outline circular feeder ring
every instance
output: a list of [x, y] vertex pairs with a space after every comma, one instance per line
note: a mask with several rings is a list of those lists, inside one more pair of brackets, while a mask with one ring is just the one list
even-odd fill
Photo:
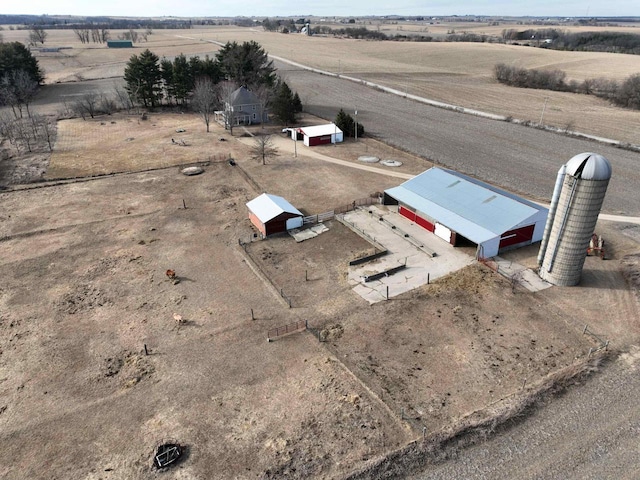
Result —
[[381, 161], [381, 164], [388, 167], [398, 167], [402, 165], [403, 163], [399, 161], [390, 159], [389, 159]]
[[198, 166], [195, 166], [191, 167], [187, 167], [181, 170], [181, 173], [187, 176], [189, 176], [198, 175], [204, 172], [203, 168]]
[[368, 156], [364, 155], [364, 156], [357, 157], [359, 161], [367, 163], [375, 163], [379, 162], [379, 158], [375, 156]]

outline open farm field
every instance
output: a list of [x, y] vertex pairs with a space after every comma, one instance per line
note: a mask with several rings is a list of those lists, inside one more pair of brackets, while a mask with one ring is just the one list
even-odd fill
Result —
[[[252, 232], [244, 203], [264, 191], [284, 196], [306, 213], [322, 212], [400, 183], [400, 179], [351, 167], [359, 150], [382, 157], [402, 158], [411, 173], [422, 160], [370, 140], [322, 149], [347, 161], [346, 166], [327, 162], [299, 150], [296, 158], [287, 149], [264, 165], [250, 158], [245, 138], [229, 137], [217, 124], [209, 135], [215, 146], [197, 143], [204, 128], [187, 115], [155, 114], [138, 124], [118, 115], [87, 123], [88, 138], [74, 134], [73, 120], [61, 129], [60, 157], [52, 156], [52, 167], [69, 177], [114, 171], [131, 172], [168, 166], [160, 148], [192, 151], [188, 160], [217, 152], [234, 155], [238, 165], [212, 161], [200, 176], [188, 177], [171, 168], [0, 192], [3, 285], [0, 289], [0, 438], [5, 446], [0, 454], [0, 476], [13, 479], [66, 478], [345, 478], [411, 443], [454, 429], [459, 422], [491, 418], [499, 409], [532, 393], [551, 374], [583, 363], [590, 348], [599, 345], [591, 336], [582, 334], [584, 324], [620, 349], [639, 339], [637, 300], [620, 273], [620, 260], [638, 245], [604, 224], [612, 260], [587, 259], [582, 286], [527, 293], [492, 271], [477, 264], [417, 290], [371, 306], [351, 290], [346, 278], [346, 263], [370, 245], [336, 221], [328, 221], [329, 231], [301, 244], [284, 235], [239, 246]], [[170, 439], [186, 446], [186, 457], [178, 467], [162, 475], [149, 465], [155, 446]], [[311, 329], [267, 343], [267, 330], [302, 319]], [[102, 148], [114, 157], [105, 169], [89, 160], [99, 152], [90, 139], [102, 133]], [[514, 253], [514, 260], [527, 264], [536, 254], [534, 247]], [[193, 147], [174, 146], [169, 139], [180, 129]], [[175, 269], [180, 283], [174, 284], [164, 276], [167, 268]], [[86, 165], [68, 153], [87, 150]], [[121, 149], [144, 137], [146, 148]], [[292, 301], [292, 309], [282, 300], [282, 290]], [[185, 321], [176, 325], [173, 314], [181, 315]], [[122, 139], [127, 130], [135, 140]]]
[[567, 81], [603, 77], [621, 81], [640, 71], [640, 56], [590, 52], [567, 52], [500, 44], [382, 42], [321, 37], [304, 37], [265, 32], [254, 29], [215, 28], [211, 32], [195, 30], [184, 35], [223, 42], [256, 40], [271, 54], [319, 69], [369, 81], [427, 98], [451, 104], [539, 123], [547, 99], [543, 120], [545, 124], [640, 145], [640, 112], [616, 107], [604, 100], [591, 96], [552, 91], [515, 88], [499, 84], [493, 78], [493, 68], [499, 62], [526, 68], [561, 70], [567, 72]]
[[390, 36], [417, 34], [442, 39], [452, 32], [457, 34], [468, 33], [500, 37], [503, 31], [511, 29], [520, 31], [528, 29], [548, 29], [552, 28], [568, 32], [601, 32], [606, 31], [636, 33], [640, 32], [640, 24], [627, 22], [605, 26], [585, 26], [568, 23], [561, 23], [557, 25], [538, 25], [524, 19], [520, 22], [514, 21], [471, 22], [450, 20], [401, 21], [389, 20], [369, 20], [361, 19], [355, 25], [342, 23], [314, 22], [314, 25], [324, 25], [337, 29], [348, 27], [366, 27], [367, 29], [380, 31]]
[[[566, 52], [499, 44], [380, 42], [264, 32], [261, 28], [219, 26], [186, 30], [157, 30], [133, 49], [108, 49], [104, 46], [84, 45], [75, 39], [72, 31], [49, 31], [48, 45], [73, 47], [56, 53], [36, 53], [37, 57], [46, 75], [46, 84], [121, 77], [129, 57], [148, 48], [161, 57], [172, 57], [181, 53], [188, 55], [214, 56], [219, 47], [213, 42], [242, 41], [256, 40], [269, 54], [316, 68], [374, 82], [412, 94], [451, 104], [535, 122], [542, 120], [546, 124], [639, 145], [640, 112], [614, 107], [604, 100], [591, 96], [551, 91], [514, 88], [498, 84], [493, 78], [493, 68], [497, 62], [526, 68], [559, 69], [567, 72], [567, 80], [583, 81], [588, 78], [603, 77], [620, 81], [640, 71], [640, 56], [587, 52]], [[27, 31], [5, 31], [5, 41], [26, 39]], [[113, 38], [120, 32], [112, 31]]]

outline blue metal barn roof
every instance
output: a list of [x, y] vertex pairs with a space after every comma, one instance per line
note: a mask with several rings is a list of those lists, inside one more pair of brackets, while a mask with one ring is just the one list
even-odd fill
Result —
[[391, 197], [421, 212], [454, 231], [479, 244], [502, 234], [522, 224], [542, 210], [546, 209], [526, 200], [459, 173], [439, 168], [432, 168], [398, 186], [385, 191]]

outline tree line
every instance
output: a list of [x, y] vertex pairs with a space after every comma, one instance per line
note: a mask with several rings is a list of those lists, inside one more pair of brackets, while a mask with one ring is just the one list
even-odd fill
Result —
[[528, 29], [524, 30], [508, 29], [503, 30], [502, 37], [505, 41], [526, 41], [540, 47], [558, 50], [604, 52], [634, 54], [640, 54], [640, 34], [607, 31], [599, 32], [568, 32], [560, 29], [548, 28], [546, 29]]
[[302, 105], [298, 94], [293, 92], [286, 83], [277, 77], [273, 64], [262, 47], [255, 40], [242, 43], [228, 42], [216, 53], [215, 58], [194, 56], [188, 59], [183, 53], [170, 60], [165, 58], [161, 59], [148, 49], [138, 55], [132, 55], [125, 68], [124, 77], [127, 93], [133, 106], [138, 105], [148, 108], [174, 104], [193, 109], [200, 113], [208, 129], [211, 118], [216, 110], [224, 111], [229, 122], [227, 126], [232, 132], [233, 124], [231, 120], [230, 97], [239, 86], [244, 86], [258, 96], [262, 110], [269, 108], [278, 120], [284, 124], [294, 123], [296, 114], [302, 110]]
[[0, 137], [6, 139], [18, 151], [26, 150], [30, 152], [39, 139], [44, 138], [47, 142], [49, 149], [52, 149], [52, 142], [54, 127], [50, 120], [31, 111], [30, 106], [41, 84], [44, 80], [44, 75], [39, 66], [37, 61], [26, 46], [19, 42], [0, 43], [0, 106], [9, 107], [5, 112], [0, 113]]
[[582, 83], [574, 80], [566, 82], [566, 72], [559, 70], [546, 70], [528, 69], [499, 63], [494, 66], [494, 77], [498, 82], [508, 85], [523, 88], [543, 89], [593, 95], [606, 99], [619, 106], [634, 109], [640, 109], [640, 74], [632, 75], [620, 83], [614, 80], [603, 78], [595, 78], [585, 79]]

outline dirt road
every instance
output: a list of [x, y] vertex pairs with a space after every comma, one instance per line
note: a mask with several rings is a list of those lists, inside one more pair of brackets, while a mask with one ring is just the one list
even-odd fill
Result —
[[358, 121], [364, 125], [367, 132], [386, 142], [427, 158], [437, 163], [477, 177], [510, 190], [532, 195], [543, 200], [550, 198], [558, 168], [578, 153], [594, 151], [607, 157], [613, 164], [613, 175], [603, 208], [608, 213], [634, 215], [640, 214], [640, 197], [637, 193], [640, 176], [637, 167], [640, 154], [518, 125], [466, 115], [421, 104], [351, 82], [306, 71], [276, 62], [279, 72], [291, 87], [299, 93], [307, 112], [332, 120], [341, 107], [348, 112], [358, 111]]
[[538, 410], [525, 421], [514, 425], [506, 431], [486, 442], [460, 452], [453, 461], [428, 468], [422, 473], [410, 478], [414, 480], [430, 480], [460, 478], [471, 479], [585, 479], [631, 479], [640, 477], [640, 450], [637, 445], [640, 432], [640, 409], [636, 400], [640, 394], [640, 377], [637, 370], [640, 350], [636, 347], [608, 366], [583, 386], [573, 388], [564, 395]]

